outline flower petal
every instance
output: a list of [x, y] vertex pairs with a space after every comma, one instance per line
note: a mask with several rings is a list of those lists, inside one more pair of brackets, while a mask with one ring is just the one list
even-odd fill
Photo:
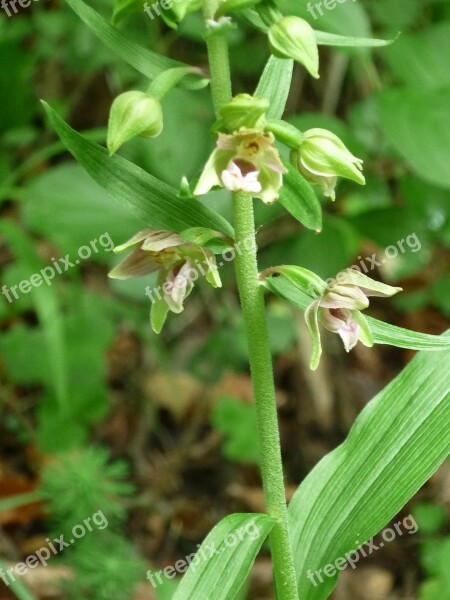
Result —
[[184, 310], [183, 303], [186, 298], [193, 289], [193, 281], [190, 280], [189, 276], [189, 272], [192, 267], [195, 270], [190, 260], [186, 260], [181, 267], [173, 268], [166, 274], [165, 282], [163, 285], [164, 297], [171, 311], [177, 314], [181, 313]]
[[159, 270], [161, 266], [149, 253], [137, 248], [134, 252], [121, 261], [108, 275], [110, 278], [123, 280], [131, 278], [137, 278], [145, 276]]
[[261, 191], [253, 196], [261, 199], [265, 204], [271, 204], [278, 199], [283, 182], [282, 174], [267, 168], [265, 168], [260, 172], [259, 179], [262, 188]]
[[374, 280], [363, 274], [355, 269], [348, 269], [345, 273], [345, 284], [349, 284], [358, 286], [366, 296], [386, 297], [390, 297], [401, 291], [403, 291], [401, 287], [393, 287]]
[[346, 351], [348, 352], [355, 347], [358, 341], [359, 337], [359, 326], [354, 320], [350, 320], [350, 321], [344, 324], [344, 326], [339, 329], [337, 333], [341, 338], [343, 342]]
[[230, 161], [227, 167], [227, 169], [222, 172], [221, 177], [224, 187], [233, 192], [242, 191], [252, 193], [259, 193], [262, 189], [260, 182], [258, 181], [259, 171], [251, 171], [244, 175], [238, 165], [234, 161]]
[[369, 300], [360, 288], [355, 285], [343, 285], [338, 283], [329, 287], [320, 301], [320, 306], [323, 308], [344, 308], [352, 310], [359, 310], [367, 308], [369, 305]]
[[141, 247], [142, 250], [154, 252], [160, 252], [173, 247], [179, 246], [184, 244], [182, 238], [177, 234], [171, 231], [157, 230], [149, 230], [151, 232], [145, 239]]
[[150, 312], [150, 320], [153, 331], [157, 334], [160, 333], [164, 325], [169, 311], [169, 307], [166, 301], [162, 298], [160, 299], [156, 298], [152, 305]]
[[219, 148], [219, 147], [214, 150], [206, 164], [194, 191], [194, 195], [203, 195], [209, 192], [214, 186], [222, 186], [222, 182], [220, 178], [222, 171], [226, 169], [234, 154], [234, 150]]
[[126, 242], [122, 244], [115, 247], [114, 249], [114, 253], [119, 254], [138, 247], [142, 241], [149, 236], [151, 236], [156, 230], [148, 228], [140, 231], [131, 238]]

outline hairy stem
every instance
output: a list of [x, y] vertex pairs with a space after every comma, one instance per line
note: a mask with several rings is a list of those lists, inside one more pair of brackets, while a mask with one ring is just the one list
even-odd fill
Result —
[[[263, 290], [259, 283], [253, 210], [253, 200], [249, 194], [241, 192], [233, 193], [234, 211], [234, 220], [237, 250], [235, 261], [238, 286], [248, 342], [249, 354], [257, 416], [258, 435], [261, 452], [261, 468], [267, 514], [275, 518], [277, 522], [270, 535], [277, 600], [298, 600], [298, 596], [294, 566], [288, 531], [287, 511], [275, 395], [272, 361], [267, 326]], [[232, 92], [227, 41], [223, 34], [217, 33], [207, 36], [207, 42], [211, 76], [211, 88], [216, 116], [220, 116], [220, 107], [231, 100]], [[204, 0], [204, 16], [206, 21], [214, 18], [218, 5], [218, 0]], [[250, 241], [252, 248], [247, 250]]]
[[[228, 44], [224, 32], [215, 32], [209, 28], [206, 40], [211, 78], [211, 89], [215, 113], [217, 118], [220, 117], [220, 107], [230, 101], [232, 97], [232, 92], [231, 77], [229, 61]], [[206, 25], [209, 20], [213, 20], [219, 4], [218, 0], [205, 0], [203, 10]]]
[[[237, 192], [233, 195], [237, 253], [235, 260], [237, 279], [248, 344], [249, 356], [257, 415], [258, 436], [261, 452], [261, 467], [267, 514], [278, 520], [270, 535], [275, 580], [278, 600], [298, 600], [295, 572], [288, 531], [286, 502], [275, 395], [272, 360], [267, 327], [263, 289], [259, 283], [253, 210], [253, 200], [248, 193]], [[246, 250], [250, 245], [249, 239], [253, 241], [252, 250]]]

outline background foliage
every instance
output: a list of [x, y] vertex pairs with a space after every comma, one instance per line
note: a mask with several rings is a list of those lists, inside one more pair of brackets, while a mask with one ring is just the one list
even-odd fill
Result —
[[[230, 264], [221, 270], [225, 290], [220, 294], [203, 285], [192, 295], [184, 314], [170, 320], [161, 339], [151, 334], [144, 288], [152, 279], [122, 283], [105, 279], [116, 259], [103, 250], [66, 273], [12, 303], [0, 302], [0, 436], [1, 556], [10, 563], [40, 547], [50, 531], [61, 532], [98, 508], [104, 510], [113, 525], [80, 543], [52, 563], [68, 565], [77, 576], [64, 582], [63, 597], [114, 598], [151, 597], [154, 591], [144, 577], [150, 561], [161, 568], [190, 553], [216, 520], [232, 511], [260, 511], [262, 502], [256, 467], [258, 456], [242, 326]], [[403, 31], [395, 45], [379, 50], [321, 50], [322, 78], [313, 82], [297, 67], [287, 109], [288, 120], [300, 128], [325, 127], [339, 135], [353, 152], [365, 160], [366, 188], [341, 181], [336, 204], [324, 203], [324, 229], [314, 236], [277, 206], [256, 205], [261, 266], [300, 263], [326, 278], [375, 252], [382, 258], [384, 249], [415, 233], [421, 245], [384, 262], [375, 274], [406, 291], [386, 305], [374, 303], [373, 315], [416, 330], [437, 334], [448, 327], [450, 316], [450, 137], [449, 2], [445, 0], [377, 0], [342, 3], [315, 21], [297, 0], [285, 0], [285, 13], [301, 15], [322, 31], [366, 37], [390, 38]], [[0, 184], [2, 285], [13, 286], [50, 263], [52, 258], [71, 254], [106, 232], [117, 245], [142, 226], [125, 208], [117, 205], [68, 157], [45, 118], [39, 99], [44, 98], [76, 129], [104, 145], [110, 101], [124, 90], [145, 88], [146, 79], [105, 47], [66, 4], [40, 1], [10, 18], [0, 14]], [[288, 483], [295, 487], [317, 461], [344, 438], [357, 413], [410, 359], [412, 354], [389, 348], [359, 349], [347, 360], [330, 336], [320, 377], [313, 380], [307, 370], [307, 338], [300, 313], [273, 297], [268, 306]], [[449, 520], [448, 465], [444, 466], [412, 505], [422, 529], [411, 540], [400, 540], [343, 583], [353, 598], [371, 598], [357, 581], [374, 581], [398, 597], [405, 593], [427, 600], [448, 597]], [[132, 140], [120, 154], [175, 188], [183, 175], [196, 177], [210, 152], [212, 111], [208, 90], [175, 89], [164, 104], [165, 130], [157, 140]], [[159, 19], [151, 20], [139, 8], [116, 25], [131, 38], [152, 50], [194, 65], [206, 66], [201, 18], [194, 12], [175, 30]], [[264, 37], [244, 23], [229, 35], [236, 92], [253, 90], [269, 54]], [[248, 598], [269, 598], [267, 582], [270, 571], [263, 551], [249, 587]], [[204, 202], [229, 219], [231, 208], [226, 192]], [[46, 502], [29, 506], [11, 498], [38, 490]], [[91, 5], [109, 20], [118, 6], [102, 0]], [[46, 597], [48, 587], [29, 581], [37, 596]], [[174, 588], [170, 581], [157, 598], [170, 598]]]

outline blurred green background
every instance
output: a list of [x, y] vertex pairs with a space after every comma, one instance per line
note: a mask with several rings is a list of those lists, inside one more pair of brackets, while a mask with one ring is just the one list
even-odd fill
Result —
[[[72, 161], [45, 120], [39, 98], [47, 101], [76, 129], [104, 145], [109, 109], [114, 96], [131, 89], [145, 89], [146, 81], [102, 44], [63, 2], [40, 0], [10, 16], [0, 9], [0, 283], [9, 289], [65, 256], [80, 262], [45, 285], [19, 294], [11, 303], [3, 293], [0, 305], [0, 555], [7, 566], [40, 548], [51, 533], [58, 535], [100, 509], [109, 519], [108, 529], [95, 532], [23, 579], [36, 598], [170, 599], [175, 582], [155, 590], [144, 578], [148, 567], [163, 568], [192, 552], [214, 523], [229, 512], [263, 510], [246, 348], [231, 263], [222, 268], [223, 290], [199, 284], [180, 316], [171, 315], [161, 337], [154, 335], [148, 322], [149, 302], [143, 291], [153, 278], [123, 282], [107, 280], [107, 272], [117, 261], [106, 242], [82, 260], [78, 249], [100, 239], [122, 243], [143, 226], [114, 202]], [[305, 17], [316, 29], [353, 36], [391, 38], [403, 32], [394, 45], [377, 51], [321, 49], [321, 80], [313, 81], [297, 66], [285, 118], [303, 130], [321, 126], [338, 134], [355, 155], [365, 160], [366, 188], [341, 181], [335, 205], [324, 199], [324, 228], [321, 234], [310, 233], [278, 206], [256, 205], [261, 267], [283, 263], [304, 265], [326, 278], [374, 253], [381, 264], [371, 275], [406, 290], [390, 302], [373, 303], [372, 314], [393, 323], [429, 333], [442, 333], [450, 323], [450, 2], [446, 0], [347, 0], [314, 19], [300, 0], [284, 0], [282, 12]], [[412, 358], [410, 352], [379, 346], [371, 350], [358, 346], [348, 357], [333, 336], [327, 336], [324, 360], [316, 376], [308, 372], [309, 342], [302, 315], [276, 298], [267, 299], [288, 490], [292, 491], [320, 458], [343, 440], [360, 409]], [[353, 572], [344, 574], [334, 598], [450, 600], [450, 469], [447, 462], [407, 508], [422, 526], [417, 535], [397, 540]], [[173, 186], [199, 174], [214, 144], [210, 128], [213, 118], [209, 91], [174, 90], [164, 102], [164, 133], [155, 140], [134, 139], [119, 152]], [[137, 9], [116, 25], [140, 44], [193, 65], [207, 66], [200, 13], [189, 14], [177, 30]], [[242, 20], [229, 34], [235, 93], [253, 90], [268, 56], [267, 41]], [[242, 599], [271, 599], [269, 554], [262, 552]], [[230, 197], [221, 191], [204, 200], [231, 219]], [[94, 7], [107, 18], [127, 5], [96, 0]], [[16, 597], [0, 580], [0, 600]]]

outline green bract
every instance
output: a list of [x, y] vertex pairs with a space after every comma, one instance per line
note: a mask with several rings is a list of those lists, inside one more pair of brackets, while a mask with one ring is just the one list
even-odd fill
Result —
[[304, 20], [298, 17], [292, 16], [283, 18], [270, 27], [268, 34], [271, 50], [274, 55], [281, 58], [291, 58], [303, 65], [314, 78], [319, 78], [319, 59], [318, 48], [315, 33], [311, 26]]

